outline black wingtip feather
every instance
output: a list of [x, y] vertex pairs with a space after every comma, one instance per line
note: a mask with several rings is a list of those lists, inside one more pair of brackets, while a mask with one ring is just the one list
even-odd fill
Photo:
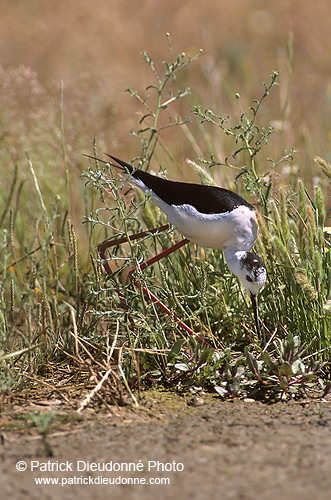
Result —
[[109, 162], [101, 159], [97, 157], [86, 154], [83, 154], [83, 156], [84, 156], [91, 159], [107, 164], [109, 164]]
[[101, 159], [97, 157], [85, 154], [83, 155], [86, 157], [91, 159], [96, 160], [105, 164], [110, 164], [110, 165], [123, 171], [132, 173], [134, 171], [134, 167], [131, 165], [107, 153], [105, 153], [105, 154], [117, 163], [119, 164], [117, 165], [111, 162]]
[[[134, 168], [133, 166], [111, 155], [107, 153], [105, 153], [105, 154], [117, 163], [122, 167], [124, 171], [128, 171], [131, 173], [133, 172]], [[114, 165], [115, 167], [119, 168], [121, 168], [116, 165]]]

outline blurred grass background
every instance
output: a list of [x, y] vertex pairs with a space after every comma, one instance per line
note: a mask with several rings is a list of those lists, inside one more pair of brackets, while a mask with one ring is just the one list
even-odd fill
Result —
[[[99, 149], [112, 151], [125, 159], [137, 155], [137, 142], [127, 134], [137, 123], [138, 104], [124, 91], [130, 84], [137, 90], [144, 89], [150, 69], [141, 62], [140, 51], [147, 50], [154, 61], [164, 61], [167, 48], [165, 33], [170, 32], [174, 54], [185, 52], [193, 57], [201, 48], [205, 52], [198, 62], [179, 76], [194, 91], [177, 112], [189, 116], [193, 105], [201, 103], [225, 116], [233, 113], [235, 92], [240, 93], [244, 110], [259, 95], [262, 81], [266, 81], [273, 70], [280, 70], [280, 88], [268, 101], [262, 112], [283, 130], [279, 138], [279, 149], [293, 147], [299, 151], [300, 175], [310, 182], [314, 175], [313, 157], [318, 154], [328, 160], [331, 140], [331, 69], [327, 56], [329, 48], [328, 24], [329, 2], [324, 0], [313, 6], [309, 1], [280, 1], [270, 7], [263, 1], [241, 2], [187, 0], [182, 2], [171, 0], [165, 2], [113, 0], [44, 2], [40, 0], [16, 1], [2, 0], [0, 28], [1, 95], [0, 114], [1, 164], [6, 163], [7, 173], [18, 161], [21, 178], [25, 176], [25, 153], [29, 154], [49, 191], [62, 182], [67, 168], [70, 172], [76, 195], [78, 174], [85, 166], [81, 153], [90, 151], [93, 138], [97, 138]], [[171, 143], [173, 155], [180, 164], [186, 156], [192, 157], [192, 146], [185, 136], [175, 142], [170, 130], [165, 138]], [[77, 223], [81, 218], [79, 194], [72, 199], [71, 212]], [[203, 152], [209, 152], [203, 134], [195, 134], [196, 120], [190, 129]], [[222, 143], [216, 141], [215, 146], [222, 160], [226, 154]], [[293, 58], [289, 65], [288, 45], [292, 39]], [[10, 178], [2, 175], [2, 186], [6, 190]], [[51, 178], [56, 170], [56, 182]]]
[[[260, 171], [265, 171], [268, 157], [278, 158], [292, 147], [298, 150], [293, 164], [282, 164], [274, 175], [282, 186], [295, 177], [301, 177], [312, 194], [315, 183], [320, 183], [326, 195], [326, 210], [328, 210], [329, 185], [312, 159], [317, 155], [330, 161], [331, 123], [331, 79], [329, 27], [329, 2], [325, 0], [313, 4], [307, 0], [279, 1], [272, 4], [260, 1], [169, 0], [165, 2], [114, 0], [44, 2], [40, 0], [1, 0], [0, 34], [0, 209], [2, 233], [2, 260], [4, 268], [41, 245], [44, 251], [15, 269], [16, 276], [2, 275], [7, 288], [1, 299], [8, 314], [12, 313], [11, 331], [31, 331], [31, 324], [40, 324], [38, 336], [23, 340], [23, 347], [34, 343], [52, 322], [52, 335], [63, 336], [63, 313], [58, 308], [60, 293], [69, 302], [75, 291], [77, 319], [84, 316], [84, 298], [79, 283], [91, 269], [89, 257], [101, 235], [91, 239], [91, 229], [81, 223], [96, 202], [88, 197], [80, 174], [89, 164], [81, 153], [92, 153], [94, 137], [99, 151], [107, 151], [127, 161], [140, 153], [140, 143], [128, 132], [137, 127], [142, 109], [126, 90], [128, 86], [143, 93], [151, 77], [150, 67], [143, 62], [140, 53], [145, 50], [157, 64], [157, 72], [169, 53], [166, 33], [170, 33], [173, 54], [184, 53], [194, 57], [202, 48], [200, 59], [178, 74], [177, 88], [190, 86], [191, 95], [174, 103], [174, 112], [193, 121], [187, 127], [163, 130], [162, 135], [163, 148], [159, 148], [153, 160], [155, 166], [164, 166], [171, 177], [198, 179], [191, 169], [186, 173], [174, 167], [174, 162], [185, 167], [185, 159], [209, 158], [212, 153], [222, 162], [233, 153], [233, 146], [213, 128], [203, 127], [191, 111], [196, 104], [225, 116], [240, 116], [262, 92], [261, 82], [267, 81], [274, 70], [280, 70], [279, 85], [265, 102], [259, 113], [259, 122], [276, 127], [279, 132], [258, 157]], [[226, 167], [212, 170], [218, 183], [230, 185], [236, 173]], [[32, 320], [29, 315], [37, 296], [40, 311]], [[21, 293], [28, 279], [30, 292]], [[16, 348], [23, 348], [15, 337]], [[61, 338], [63, 346], [69, 340]], [[45, 252], [46, 241], [51, 244]]]

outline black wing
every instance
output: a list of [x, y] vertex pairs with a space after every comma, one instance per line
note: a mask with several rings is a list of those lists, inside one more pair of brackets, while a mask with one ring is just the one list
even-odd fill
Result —
[[131, 176], [139, 179], [161, 199], [170, 205], [179, 205], [188, 204], [196, 208], [197, 211], [204, 214], [223, 213], [231, 211], [238, 206], [243, 205], [254, 211], [254, 207], [245, 200], [239, 195], [231, 191], [219, 187], [172, 181], [161, 178], [140, 170], [135, 170]]
[[189, 183], [172, 181], [161, 178], [135, 168], [131, 165], [111, 155], [106, 154], [121, 166], [113, 165], [124, 171], [130, 172], [133, 177], [140, 180], [160, 198], [169, 205], [179, 205], [188, 204], [194, 207], [201, 213], [208, 214], [229, 212], [238, 206], [243, 205], [255, 211], [254, 207], [238, 194], [223, 188]]

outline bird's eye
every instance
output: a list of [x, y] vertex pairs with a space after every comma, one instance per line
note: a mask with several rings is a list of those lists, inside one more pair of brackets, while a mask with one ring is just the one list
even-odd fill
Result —
[[246, 280], [251, 283], [252, 281], [253, 283], [253, 279], [248, 275], [246, 275]]

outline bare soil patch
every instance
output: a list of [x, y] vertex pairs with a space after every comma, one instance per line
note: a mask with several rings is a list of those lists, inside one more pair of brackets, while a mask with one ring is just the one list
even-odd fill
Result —
[[[0, 446], [0, 481], [2, 498], [25, 499], [102, 499], [106, 498], [129, 499], [175, 498], [192, 499], [274, 499], [285, 498], [305, 500], [313, 497], [319, 500], [331, 498], [331, 400], [290, 402], [267, 405], [260, 402], [246, 401], [224, 402], [216, 396], [208, 395], [193, 401], [177, 394], [160, 391], [148, 391], [143, 394], [140, 407], [114, 407], [108, 412], [86, 408], [78, 419], [77, 413], [57, 400], [34, 403], [13, 404], [11, 408], [2, 412], [0, 419], [2, 438]], [[169, 484], [94, 484], [36, 485], [35, 478], [56, 478], [74, 481], [73, 477], [95, 481], [97, 477], [120, 479], [125, 483], [130, 478], [143, 478], [147, 482], [168, 478]], [[50, 431], [47, 438], [52, 457], [43, 456], [45, 451], [36, 428], [26, 424], [26, 413], [47, 413], [53, 409], [57, 411], [56, 423]], [[114, 468], [127, 463], [143, 464], [141, 471], [87, 471], [88, 464], [113, 464]], [[73, 470], [61, 471], [41, 471], [40, 464], [61, 464], [68, 461]], [[24, 461], [28, 468], [24, 471], [16, 470], [17, 461]], [[31, 463], [39, 465], [31, 472]]]

